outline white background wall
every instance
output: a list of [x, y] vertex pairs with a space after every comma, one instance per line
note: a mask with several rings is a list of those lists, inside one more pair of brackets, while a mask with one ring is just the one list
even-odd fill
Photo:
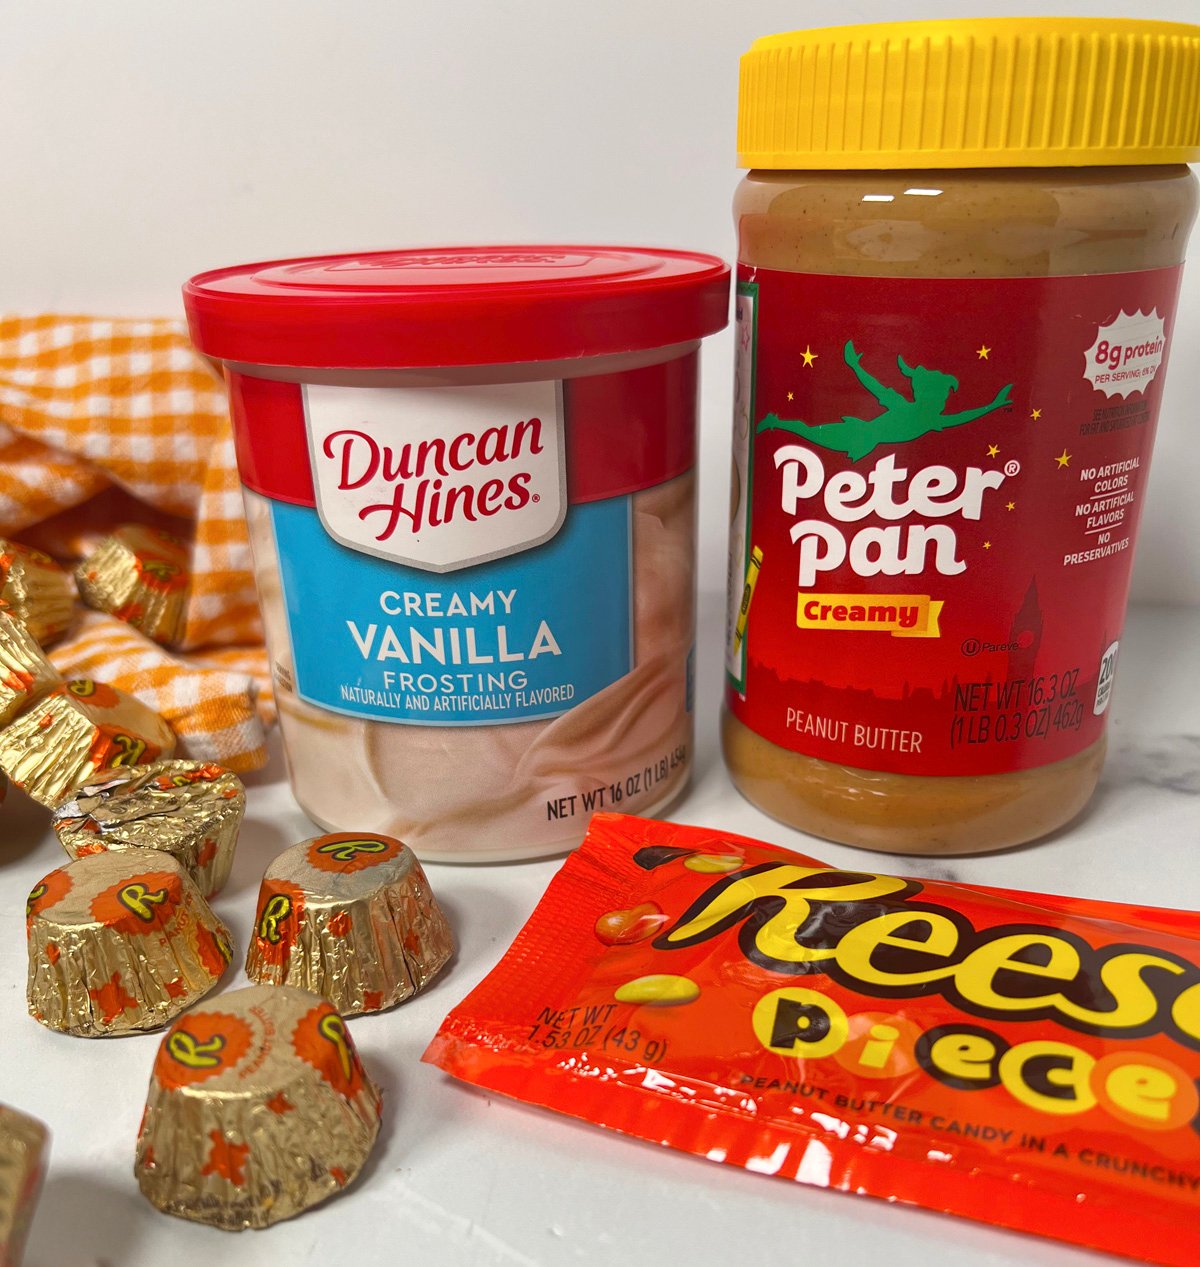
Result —
[[[556, 239], [675, 245], [734, 255], [729, 201], [736, 181], [734, 141], [738, 55], [759, 35], [810, 25], [905, 18], [1038, 13], [1039, 3], [849, 2], [834, 6], [801, 0], [496, 0], [492, 3], [421, 0], [0, 0], [0, 311], [179, 312], [178, 285], [200, 268], [284, 255], [466, 241]], [[1200, 257], [1185, 286], [1135, 582], [1138, 598], [1200, 603], [1200, 511], [1197, 413], [1200, 390]], [[702, 465], [704, 586], [721, 586], [731, 353], [727, 332], [706, 346]], [[1199, 0], [1154, 0], [1153, 4], [1053, 1], [1054, 11], [1200, 20]]]

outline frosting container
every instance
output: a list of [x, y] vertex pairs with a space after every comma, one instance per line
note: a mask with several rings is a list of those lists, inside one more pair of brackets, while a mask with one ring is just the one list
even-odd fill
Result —
[[174, 857], [187, 870], [206, 899], [223, 888], [231, 868], [245, 808], [245, 789], [237, 775], [217, 764], [181, 760], [172, 760], [102, 770], [53, 809], [52, 825], [66, 852], [73, 858], [109, 851], [135, 848], [160, 850]]
[[30, 1015], [49, 1028], [84, 1037], [104, 1037], [161, 1028], [214, 987], [231, 962], [230, 933], [212, 912], [189, 875], [174, 858], [150, 849], [127, 849], [82, 857], [46, 875], [31, 892], [27, 901], [28, 999]]
[[726, 321], [728, 269], [716, 258], [679, 252], [587, 246], [499, 246], [337, 256], [249, 265], [199, 275], [183, 291], [197, 348], [225, 363], [259, 591], [293, 790], [302, 807], [326, 829], [387, 833], [441, 860], [497, 860], [561, 852], [577, 843], [591, 811], [616, 805], [653, 815], [684, 789], [691, 762], [695, 591], [695, 429], [699, 339]]
[[342, 1016], [383, 1010], [414, 996], [432, 980], [454, 952], [453, 936], [416, 857], [402, 842], [388, 837], [341, 832], [304, 841], [283, 852], [269, 866], [263, 878], [246, 965], [246, 976], [260, 984], [287, 984], [308, 989], [329, 1000]]
[[1200, 157], [1200, 28], [1161, 22], [1026, 18], [919, 22], [795, 32], [759, 40], [742, 59], [738, 162], [750, 170], [738, 189], [737, 346], [723, 748], [734, 783], [756, 805], [792, 826], [845, 843], [902, 852], [961, 853], [1004, 847], [1043, 836], [1073, 818], [1091, 796], [1101, 769], [1130, 576], [1188, 231], [1196, 213], [1196, 181], [1183, 164]]
[[339, 1192], [357, 1176], [378, 1136], [381, 1095], [363, 1068], [344, 1021], [325, 999], [289, 986], [254, 986], [231, 993], [179, 1019], [161, 1042], [155, 1061], [136, 1149], [135, 1174], [143, 1194], [158, 1210], [231, 1231], [264, 1227], [293, 1216]]

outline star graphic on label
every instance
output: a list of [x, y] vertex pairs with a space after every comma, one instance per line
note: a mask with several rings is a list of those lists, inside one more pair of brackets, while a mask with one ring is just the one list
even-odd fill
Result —
[[1029, 415], [1032, 420], [1039, 420], [1043, 411], [1039, 408], [1033, 408]]
[[812, 351], [810, 345], [806, 344], [806, 348], [802, 354], [802, 363], [804, 367], [812, 367], [814, 361], [818, 358], [818, 354]]
[[1064, 447], [1063, 453], [1054, 459], [1060, 469], [1067, 467], [1069, 465], [1072, 455], [1069, 454]]
[[992, 349], [985, 344], [976, 350], [977, 357], [982, 360], [987, 360]]
[[1011, 511], [1015, 509], [1015, 502], [1010, 501], [1006, 505], [1006, 510]]
[[992, 543], [989, 541], [983, 541], [983, 549], [988, 550], [992, 549]]
[[794, 392], [788, 390], [787, 395], [787, 400], [790, 402], [794, 400]]
[[987, 454], [990, 457], [996, 457], [1000, 451], [998, 446], [994, 444], [988, 445]]

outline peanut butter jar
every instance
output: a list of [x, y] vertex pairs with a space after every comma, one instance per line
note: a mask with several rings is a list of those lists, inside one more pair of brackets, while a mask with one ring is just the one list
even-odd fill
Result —
[[1196, 180], [1183, 164], [1200, 158], [1200, 28], [1166, 22], [1078, 19], [991, 19], [887, 24], [795, 32], [758, 40], [742, 60], [739, 117], [738, 264], [733, 462], [723, 752], [737, 788], [781, 821], [842, 843], [905, 853], [971, 853], [1036, 840], [1071, 820], [1089, 800], [1100, 774], [1133, 557], [1187, 237], [1197, 209]]

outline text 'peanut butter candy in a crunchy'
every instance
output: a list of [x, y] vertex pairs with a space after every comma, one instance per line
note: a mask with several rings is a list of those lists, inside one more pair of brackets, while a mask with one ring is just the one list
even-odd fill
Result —
[[0, 770], [33, 799], [52, 807], [101, 769], [149, 762], [173, 756], [177, 739], [167, 722], [134, 697], [92, 679], [79, 678], [70, 680], [24, 709], [8, 726], [0, 730]]
[[190, 582], [190, 563], [187, 545], [170, 534], [155, 528], [134, 524], [122, 526], [101, 541], [94, 551], [77, 567], [75, 576], [81, 597], [88, 606], [114, 615], [163, 645], [176, 645], [183, 637]]
[[229, 932], [208, 906], [190, 876], [174, 858], [156, 850], [128, 849], [82, 857], [47, 875], [30, 893], [27, 905], [28, 975], [27, 994], [30, 1014], [47, 1027], [84, 1037], [101, 1037], [160, 1028], [208, 992], [224, 974], [232, 955]]
[[73, 622], [75, 609], [74, 585], [68, 572], [49, 556], [38, 550], [0, 538], [0, 599], [41, 645], [48, 645], [65, 634]]
[[245, 790], [238, 776], [216, 764], [168, 759], [147, 764], [102, 770], [70, 794], [53, 812], [52, 824], [63, 847], [73, 858], [111, 850], [146, 848], [160, 850], [176, 858], [190, 874], [206, 899], [222, 889], [229, 873], [245, 807]]
[[61, 684], [61, 677], [44, 655], [40, 646], [27, 627], [7, 610], [0, 608], [0, 726], [6, 725], [28, 704]]
[[0, 1104], [0, 1267], [20, 1267], [25, 1242], [40, 1188], [48, 1152], [49, 1132], [42, 1122], [7, 1105]]
[[387, 1009], [419, 992], [448, 961], [454, 949], [453, 936], [416, 856], [404, 843], [387, 836], [362, 833], [337, 833], [310, 839], [288, 849], [272, 862], [262, 881], [254, 931], [246, 963], [247, 976], [258, 982], [299, 986], [322, 994], [346, 1015]]
[[256, 986], [233, 992], [180, 1018], [163, 1039], [155, 1060], [136, 1150], [135, 1173], [142, 1192], [153, 1205], [167, 1213], [233, 1231], [262, 1228], [291, 1217], [339, 1192], [357, 1176], [378, 1136], [382, 1097], [362, 1066], [343, 1019], [325, 999], [292, 987]]

